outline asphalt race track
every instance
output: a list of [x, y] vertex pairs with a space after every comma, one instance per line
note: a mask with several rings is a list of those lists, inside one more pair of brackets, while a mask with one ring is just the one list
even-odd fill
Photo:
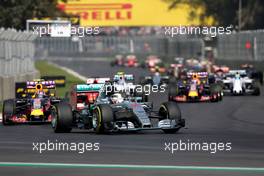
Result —
[[[119, 134], [97, 135], [93, 133], [79, 130], [75, 130], [69, 134], [55, 134], [49, 125], [24, 125], [0, 127], [0, 175], [16, 175], [20, 176], [37, 175], [45, 176], [48, 175], [72, 175], [76, 176], [87, 175], [100, 176], [111, 175], [176, 175], [209, 176], [228, 175], [237, 176], [252, 175], [259, 176], [264, 175], [264, 169], [259, 169], [264, 167], [264, 98], [262, 94], [260, 97], [248, 96], [224, 97], [224, 101], [217, 103], [188, 103], [179, 104], [182, 112], [182, 116], [186, 119], [186, 127], [176, 134], [165, 134], [161, 131], [148, 131], [137, 133]], [[108, 62], [100, 61], [78, 61], [74, 62], [56, 61], [57, 64], [70, 68], [84, 76], [103, 76], [108, 77], [118, 71], [122, 70], [128, 73], [133, 73], [136, 77], [147, 75], [147, 71], [140, 68], [126, 68], [110, 67]], [[79, 154], [75, 151], [44, 151], [40, 155], [39, 151], [33, 151], [33, 142], [47, 142], [48, 140], [53, 142], [57, 141], [62, 142], [89, 143], [100, 143], [100, 151], [87, 151], [83, 154]], [[185, 142], [214, 143], [231, 143], [231, 151], [218, 151], [213, 154], [208, 151], [174, 151], [174, 153], [165, 149], [165, 143], [178, 143], [181, 141]], [[167, 98], [167, 94], [155, 94], [150, 98], [157, 108], [160, 102], [164, 102]], [[76, 163], [76, 165], [56, 165], [51, 163]], [[164, 166], [163, 168], [153, 168], [152, 165]], [[49, 163], [46, 165], [34, 165], [34, 163]], [[77, 165], [77, 163], [86, 164], [96, 164], [94, 165]], [[165, 166], [177, 166], [172, 168], [166, 168]], [[13, 163], [15, 162], [21, 162], [26, 164]], [[196, 168], [200, 166], [203, 168]]]

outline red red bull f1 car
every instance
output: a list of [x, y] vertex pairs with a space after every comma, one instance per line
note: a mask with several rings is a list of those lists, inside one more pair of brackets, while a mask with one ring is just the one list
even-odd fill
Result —
[[215, 102], [222, 100], [223, 95], [221, 90], [221, 86], [215, 83], [209, 83], [208, 78], [208, 73], [206, 72], [190, 72], [186, 74], [188, 75], [186, 80], [179, 80], [174, 83], [169, 85], [169, 91], [168, 98], [170, 101], [185, 102], [204, 102], [208, 101]]

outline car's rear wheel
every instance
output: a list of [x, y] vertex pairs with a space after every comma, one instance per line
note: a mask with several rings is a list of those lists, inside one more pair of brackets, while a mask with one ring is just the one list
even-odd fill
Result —
[[111, 67], [114, 67], [116, 65], [116, 61], [111, 61], [110, 64]]
[[210, 88], [211, 102], [217, 102], [222, 100], [222, 96], [221, 91], [222, 93], [222, 87], [218, 84], [211, 84]]
[[254, 89], [254, 91], [253, 95], [258, 96], [260, 95], [260, 88], [258, 87]]
[[71, 106], [67, 103], [66, 102], [62, 102], [60, 103], [55, 105], [55, 106], [52, 111], [51, 116], [52, 114], [52, 126], [54, 130], [55, 133], [68, 133], [72, 130], [73, 118], [72, 110]]
[[178, 94], [178, 87], [174, 85], [169, 85], [168, 99], [169, 101], [173, 101], [173, 98], [177, 96]]
[[69, 102], [70, 98], [70, 93], [67, 91], [64, 96], [64, 97], [63, 101], [68, 102]]
[[259, 96], [260, 94], [260, 83], [258, 82], [254, 82], [253, 85], [253, 91], [252, 95]]
[[159, 114], [162, 118], [161, 120], [167, 119], [174, 120], [178, 125], [179, 123], [178, 128], [167, 129], [163, 129], [164, 133], [176, 133], [181, 127], [185, 126], [185, 122], [184, 121], [181, 117], [181, 112], [176, 102], [172, 102], [171, 101], [163, 103], [162, 103], [159, 110]]
[[94, 127], [96, 133], [98, 134], [102, 134], [106, 132], [109, 132], [112, 128], [113, 130], [113, 124], [112, 126], [114, 119], [114, 115], [111, 106], [106, 104], [103, 104], [96, 106], [94, 110], [92, 119], [93, 123], [93, 127]]
[[140, 76], [138, 80], [138, 84], [143, 85], [145, 84], [145, 77], [141, 76]]
[[15, 101], [13, 100], [5, 100], [3, 104], [2, 120], [3, 125], [8, 125], [12, 124], [12, 121], [10, 119], [14, 114], [15, 116], [15, 110], [16, 112], [15, 108], [16, 110]]
[[171, 85], [176, 85], [177, 83], [177, 79], [174, 77], [173, 77], [169, 79], [168, 84]]

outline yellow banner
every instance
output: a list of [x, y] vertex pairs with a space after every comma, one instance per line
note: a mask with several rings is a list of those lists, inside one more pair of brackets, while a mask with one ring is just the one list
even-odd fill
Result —
[[[187, 25], [185, 26], [194, 25], [200, 25], [200, 21], [198, 17], [191, 19], [189, 17], [189, 12], [192, 10], [190, 6], [186, 4], [179, 5], [176, 9], [168, 10], [169, 4], [161, 0], [68, 0], [67, 4], [59, 3], [58, 7], [63, 10], [67, 13], [80, 16], [80, 25], [83, 26], [164, 26]], [[200, 8], [195, 12], [202, 13], [202, 8]]]

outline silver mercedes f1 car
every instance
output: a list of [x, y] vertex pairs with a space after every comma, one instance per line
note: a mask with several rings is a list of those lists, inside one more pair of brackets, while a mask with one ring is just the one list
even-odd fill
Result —
[[129, 131], [152, 130], [158, 129], [162, 130], [166, 133], [175, 133], [181, 128], [185, 126], [185, 120], [181, 118], [181, 113], [176, 103], [174, 102], [166, 102], [161, 104], [160, 108], [156, 112], [153, 108], [152, 102], [142, 102], [140, 97], [125, 96], [120, 92], [109, 91], [113, 85], [111, 82], [101, 82], [99, 77], [91, 84], [83, 84], [76, 85], [72, 88], [71, 93], [70, 102], [62, 102], [57, 105], [52, 114], [52, 126], [55, 132], [70, 132], [74, 127], [78, 128], [94, 130], [97, 134], [112, 132]]

